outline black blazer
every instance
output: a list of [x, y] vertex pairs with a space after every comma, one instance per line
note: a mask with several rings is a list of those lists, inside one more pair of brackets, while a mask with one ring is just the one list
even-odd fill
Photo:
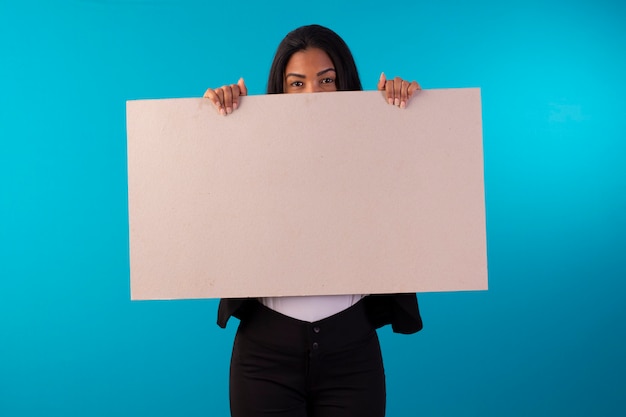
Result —
[[[370, 295], [363, 300], [366, 304], [366, 310], [372, 324], [377, 328], [390, 324], [394, 332], [398, 333], [409, 334], [417, 332], [422, 329], [423, 325], [419, 310], [417, 298], [415, 293], [410, 293], [406, 294], [392, 294]], [[230, 298], [226, 299], [221, 299], [218, 308], [218, 315], [217, 324], [224, 329], [230, 317], [233, 316], [241, 320], [251, 313], [253, 303], [258, 302], [253, 298]]]

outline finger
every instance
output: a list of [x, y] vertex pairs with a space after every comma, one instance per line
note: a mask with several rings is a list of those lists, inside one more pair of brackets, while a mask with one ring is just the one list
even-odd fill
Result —
[[400, 106], [402, 94], [402, 90], [403, 80], [399, 77], [395, 77], [394, 80], [394, 105], [396, 106]]
[[410, 84], [408, 81], [402, 80], [401, 94], [400, 101], [400, 108], [406, 108], [406, 105], [408, 101], [409, 95], [408, 91], [410, 86]]
[[384, 72], [382, 72], [379, 79], [377, 86], [377, 89], [381, 91], [385, 90], [386, 78]]
[[239, 106], [239, 97], [245, 95], [247, 95], [247, 89], [243, 80], [243, 78], [240, 78], [236, 85], [232, 85], [232, 102], [233, 110], [236, 110]]
[[409, 98], [417, 91], [421, 90], [421, 86], [416, 81], [412, 81], [408, 89], [408, 94]]
[[214, 90], [210, 88], [205, 91], [203, 98], [204, 97], [210, 100], [216, 109], [219, 113], [223, 114], [223, 93], [222, 95], [218, 94], [222, 91], [220, 89]]
[[223, 106], [224, 104], [226, 114], [228, 114], [232, 113], [233, 109], [233, 89], [231, 85], [226, 85], [221, 88], [224, 94]]
[[414, 94], [417, 91], [421, 90], [421, 86], [415, 81], [412, 81], [409, 85], [407, 91], [407, 101], [404, 106], [407, 107], [405, 106], [409, 103], [408, 102]]
[[243, 78], [240, 78], [238, 81], [237, 85], [239, 86], [240, 90], [240, 95], [244, 96], [248, 94], [247, 88], [246, 86]]
[[382, 72], [377, 86], [378, 90], [383, 91], [384, 91], [383, 95], [385, 99], [389, 104], [393, 104], [393, 97], [390, 97], [390, 92], [392, 91], [393, 81], [394, 80], [388, 81], [385, 76], [384, 72]]
[[394, 80], [387, 80], [385, 85], [386, 97], [387, 100], [389, 104], [393, 105], [395, 96], [394, 93], [395, 89], [394, 88]]

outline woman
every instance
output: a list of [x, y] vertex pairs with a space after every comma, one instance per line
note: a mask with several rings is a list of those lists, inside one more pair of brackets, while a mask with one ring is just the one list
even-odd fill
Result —
[[[233, 349], [230, 377], [231, 416], [340, 417], [367, 416], [380, 417], [385, 415], [385, 378], [380, 347], [375, 329], [390, 323], [395, 333], [415, 333], [423, 327], [415, 294], [374, 295], [352, 294], [348, 295], [294, 297], [268, 297], [256, 299], [221, 299], [218, 312], [218, 324], [223, 328], [231, 316], [239, 318], [240, 322]], [[270, 70], [267, 94], [343, 91], [362, 90], [361, 84], [353, 56], [344, 41], [333, 31], [318, 25], [299, 27], [287, 35], [279, 45]], [[377, 86], [389, 104], [404, 108], [420, 86], [416, 81], [408, 82], [398, 77], [388, 81], [382, 73]], [[221, 114], [229, 115], [239, 107], [239, 97], [247, 94], [245, 83], [241, 78], [237, 83], [206, 91], [204, 97], [210, 99]]]

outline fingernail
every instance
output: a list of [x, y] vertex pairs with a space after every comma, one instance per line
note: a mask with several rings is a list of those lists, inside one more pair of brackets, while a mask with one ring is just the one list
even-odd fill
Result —
[[394, 102], [392, 98], [389, 98], [388, 101], [389, 104], [392, 105], [393, 105]]
[[232, 108], [231, 107], [227, 107], [226, 109], [226, 113], [229, 114], [233, 113], [232, 112]]
[[225, 115], [226, 113], [223, 107], [221, 107], [219, 108], [219, 112], [221, 115]]
[[236, 109], [238, 108], [238, 102], [234, 102], [236, 103], [233, 103], [233, 109], [237, 110]]
[[394, 106], [399, 106], [400, 104], [400, 100], [397, 98], [396, 97], [394, 104], [396, 105]]
[[405, 101], [401, 101], [400, 106], [400, 108], [404, 109], [405, 107], [406, 109], [406, 103]]

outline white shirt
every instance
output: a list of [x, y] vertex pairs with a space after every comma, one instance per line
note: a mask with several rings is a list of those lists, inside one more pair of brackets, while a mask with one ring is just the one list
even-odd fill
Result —
[[338, 295], [316, 296], [296, 296], [274, 297], [267, 297], [259, 298], [260, 302], [267, 307], [284, 315], [300, 320], [310, 322], [318, 321], [331, 316], [344, 310], [355, 304], [365, 296], [357, 293], [357, 295]]

